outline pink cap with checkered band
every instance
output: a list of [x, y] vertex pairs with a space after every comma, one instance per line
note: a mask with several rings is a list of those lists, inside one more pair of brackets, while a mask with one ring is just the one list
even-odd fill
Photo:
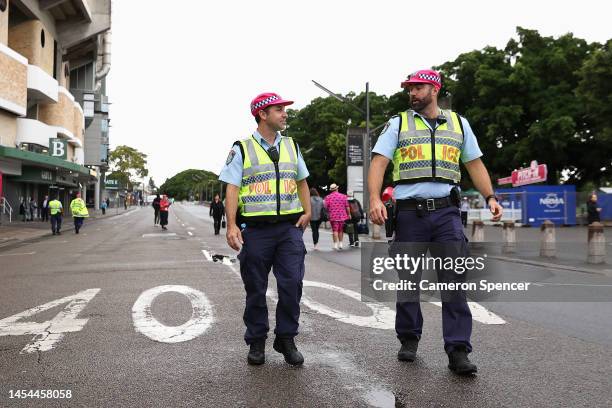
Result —
[[295, 102], [287, 100], [283, 100], [278, 94], [274, 93], [262, 93], [255, 97], [251, 102], [250, 106], [252, 115], [256, 117], [258, 112], [265, 108], [269, 106], [278, 105], [282, 105], [284, 106], [293, 104]]
[[439, 90], [442, 86], [442, 82], [441, 77], [439, 73], [433, 70], [420, 70], [408, 76], [406, 80], [401, 83], [402, 88], [406, 88], [408, 85], [421, 83], [431, 84]]

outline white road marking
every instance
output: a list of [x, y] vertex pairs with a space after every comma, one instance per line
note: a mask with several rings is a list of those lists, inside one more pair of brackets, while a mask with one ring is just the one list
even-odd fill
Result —
[[[344, 323], [365, 327], [369, 327], [388, 330], [394, 330], [395, 326], [395, 311], [384, 305], [376, 302], [362, 302], [372, 310], [373, 314], [369, 316], [364, 316], [354, 315], [336, 310], [315, 301], [303, 294], [302, 303], [310, 309], [318, 313], [326, 315]], [[497, 325], [506, 324], [507, 322], [499, 316], [495, 314], [476, 302], [467, 302], [472, 314], [472, 319], [484, 324]], [[361, 295], [354, 291], [322, 282], [311, 281], [303, 280], [304, 287], [317, 287], [335, 291], [361, 302]], [[273, 300], [277, 301], [276, 291], [269, 288], [265, 294]], [[240, 278], [240, 274], [233, 264], [223, 262]], [[202, 250], [209, 261], [212, 261], [212, 257], [207, 250]], [[431, 301], [430, 303], [440, 307], [442, 306], [441, 302], [437, 302]]]
[[190, 231], [186, 232], [191, 236], [193, 236], [193, 233]]
[[178, 234], [174, 233], [150, 233], [148, 234], [143, 234], [142, 237], [143, 238], [159, 237], [168, 236], [175, 236]]
[[[372, 310], [372, 315], [366, 316], [356, 315], [336, 310], [313, 300], [307, 296], [303, 294], [302, 301], [306, 307], [321, 314], [326, 315], [341, 322], [358, 326], [391, 330], [395, 328], [395, 312], [388, 307], [382, 304], [374, 302], [364, 302], [362, 303]], [[361, 302], [361, 295], [357, 292], [348, 289], [321, 282], [303, 280], [304, 287], [316, 287], [334, 291]]]
[[[150, 289], [142, 293], [134, 304], [132, 311], [133, 322], [136, 330], [146, 336], [155, 341], [166, 343], [177, 343], [191, 340], [203, 334], [212, 324], [214, 320], [212, 306], [204, 293], [188, 286], [178, 285], [165, 285]], [[170, 327], [164, 325], [154, 318], [151, 312], [151, 306], [153, 301], [160, 295], [167, 292], [175, 292], [183, 294], [190, 300], [193, 310], [191, 318], [186, 322], [179, 326]]]
[[202, 252], [208, 261], [213, 261], [212, 257], [208, 251], [206, 250], [202, 250]]
[[[90, 319], [77, 319], [78, 314], [85, 308], [88, 303], [100, 290], [99, 288], [83, 290], [74, 295], [55, 300], [47, 303], [27, 310], [23, 312], [4, 319], [0, 321], [0, 336], [8, 336], [35, 335], [31, 342], [22, 349], [21, 354], [26, 353], [31, 353], [39, 351], [47, 351], [51, 349], [63, 338], [65, 333], [72, 332], [79, 332]], [[71, 302], [52, 319], [44, 322], [20, 322], [18, 321], [32, 316], [68, 302]]]
[[33, 255], [37, 253], [35, 252], [28, 252], [26, 253], [14, 253], [4, 254], [0, 254], [0, 257], [11, 256], [18, 256], [29, 255]]
[[[472, 314], [472, 319], [478, 321], [481, 323], [491, 325], [497, 325], [506, 324], [505, 320], [490, 311], [483, 306], [476, 302], [468, 302], [468, 305]], [[437, 306], [442, 307], [442, 303], [440, 302], [430, 301], [429, 303], [433, 304]]]

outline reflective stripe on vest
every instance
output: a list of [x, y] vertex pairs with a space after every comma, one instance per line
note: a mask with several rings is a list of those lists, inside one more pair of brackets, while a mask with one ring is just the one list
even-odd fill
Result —
[[71, 212], [74, 218], [75, 217], [88, 217], [89, 215], [86, 206], [85, 201], [80, 198], [76, 198], [74, 199], [73, 199], [70, 205]]
[[272, 217], [302, 213], [303, 209], [297, 191], [297, 178], [298, 156], [292, 139], [288, 137], [281, 137], [278, 166], [278, 170], [266, 151], [252, 136], [251, 137], [240, 142], [246, 155], [243, 159], [243, 176], [239, 196], [239, 206], [241, 215], [245, 217], [255, 217], [268, 216]]
[[48, 206], [50, 213], [50, 215], [55, 215], [60, 212], [61, 206], [61, 205], [60, 201], [56, 200], [51, 200], [50, 202], [49, 200]]
[[393, 179], [396, 184], [411, 183], [429, 181], [458, 184], [461, 178], [459, 162], [463, 143], [463, 134], [459, 116], [450, 110], [443, 110], [442, 113], [447, 122], [440, 124], [433, 132], [420, 116], [415, 116], [412, 110], [401, 113], [401, 126], [398, 138], [398, 144], [393, 157], [394, 168], [393, 173]]

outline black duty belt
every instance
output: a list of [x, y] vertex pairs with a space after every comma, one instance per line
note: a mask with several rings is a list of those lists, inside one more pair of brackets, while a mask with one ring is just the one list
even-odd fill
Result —
[[454, 206], [449, 196], [445, 197], [428, 199], [405, 199], [396, 201], [397, 207], [400, 210], [422, 210], [433, 211], [447, 207]]

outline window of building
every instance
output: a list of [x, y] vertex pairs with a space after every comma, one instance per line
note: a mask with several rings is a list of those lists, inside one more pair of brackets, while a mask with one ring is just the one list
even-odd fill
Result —
[[32, 143], [21, 143], [19, 147], [21, 150], [26, 151], [42, 154], [48, 154], [48, 147]]
[[74, 89], [89, 90], [94, 90], [94, 77], [93, 62], [91, 62], [82, 66], [71, 70], [70, 73], [70, 88]]

